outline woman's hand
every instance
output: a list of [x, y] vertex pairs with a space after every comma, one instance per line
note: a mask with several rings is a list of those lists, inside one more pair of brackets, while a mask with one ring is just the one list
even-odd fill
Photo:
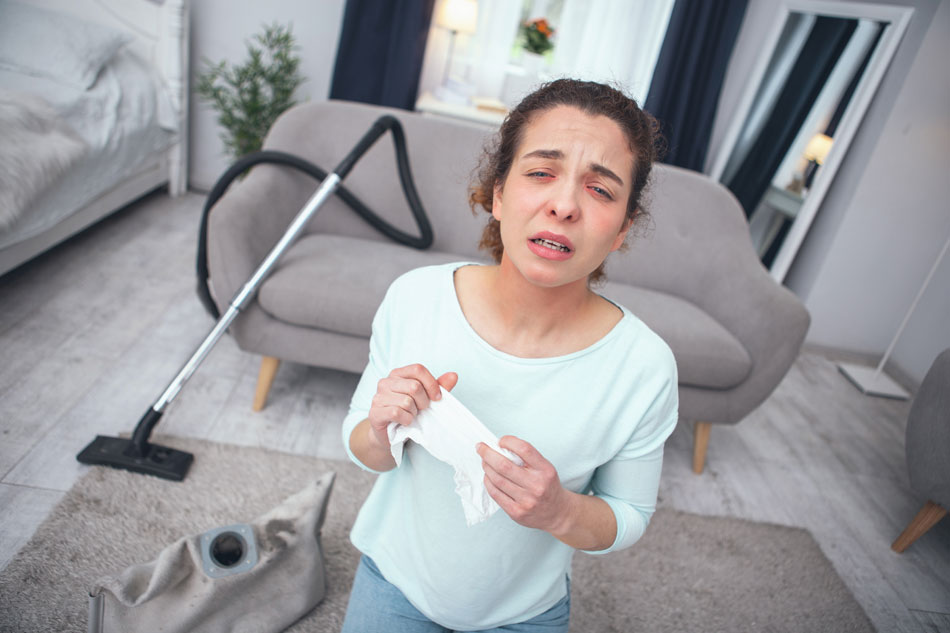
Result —
[[485, 484], [489, 494], [512, 519], [523, 526], [541, 529], [557, 536], [566, 522], [571, 509], [569, 497], [571, 493], [562, 486], [555, 467], [528, 442], [512, 436], [503, 436], [499, 442], [500, 446], [518, 455], [524, 463], [522, 467], [482, 443], [478, 445], [477, 451], [482, 458], [485, 475]]
[[512, 519], [521, 525], [546, 531], [575, 549], [598, 550], [608, 548], [616, 539], [617, 525], [613, 511], [605, 501], [594, 496], [575, 493], [562, 486], [555, 467], [528, 442], [512, 436], [503, 436], [499, 442], [500, 447], [517, 454], [525, 464], [521, 467], [483, 443], [478, 444], [477, 451], [482, 458], [485, 474], [484, 483], [489, 494]]
[[368, 418], [372, 438], [377, 445], [389, 450], [389, 442], [387, 428], [391, 421], [408, 426], [419, 412], [429, 406], [430, 402], [441, 398], [440, 386], [450, 391], [457, 384], [458, 376], [454, 372], [445, 373], [437, 379], [421, 363], [394, 369], [389, 375], [378, 382], [377, 391], [372, 400]]

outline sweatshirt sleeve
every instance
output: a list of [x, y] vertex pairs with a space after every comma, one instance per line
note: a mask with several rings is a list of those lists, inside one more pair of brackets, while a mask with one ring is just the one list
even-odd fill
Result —
[[658, 388], [647, 394], [649, 404], [624, 448], [611, 460], [596, 469], [590, 484], [591, 492], [606, 502], [611, 508], [616, 518], [617, 530], [614, 542], [607, 549], [584, 552], [591, 554], [604, 554], [631, 546], [643, 535], [655, 510], [662, 468], [664, 445], [678, 423], [678, 380], [675, 361], [665, 344], [662, 355], [658, 355], [654, 376], [658, 379]]
[[655, 509], [663, 458], [663, 446], [661, 445], [648, 454], [637, 459], [616, 459], [598, 468], [592, 480], [592, 493], [603, 500], [609, 505], [615, 516], [617, 527], [615, 540], [608, 548], [601, 550], [583, 550], [589, 554], [599, 555], [623, 549], [632, 545], [643, 535]]
[[351, 400], [349, 410], [342, 423], [342, 438], [344, 447], [351, 460], [365, 470], [378, 473], [361, 462], [351, 451], [349, 439], [356, 426], [367, 417], [379, 381], [390, 373], [388, 344], [393, 325], [391, 319], [393, 298], [391, 287], [375, 315], [373, 320], [368, 363], [362, 374]]

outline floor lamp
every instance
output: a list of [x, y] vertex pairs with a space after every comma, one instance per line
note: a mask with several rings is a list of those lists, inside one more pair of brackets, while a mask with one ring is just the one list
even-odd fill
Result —
[[883, 368], [916, 307], [950, 246], [950, 235], [934, 262], [932, 267], [893, 338], [878, 366], [874, 369], [860, 365], [848, 363], [838, 363], [839, 370], [859, 389], [865, 394], [902, 399], [909, 399], [909, 393], [901, 386], [883, 372]]

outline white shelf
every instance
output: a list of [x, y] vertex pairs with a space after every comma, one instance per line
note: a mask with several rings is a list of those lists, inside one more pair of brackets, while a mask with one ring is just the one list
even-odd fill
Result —
[[451, 103], [438, 99], [431, 92], [424, 92], [416, 102], [416, 110], [426, 114], [446, 116], [497, 128], [504, 120], [506, 113], [480, 108], [470, 105]]

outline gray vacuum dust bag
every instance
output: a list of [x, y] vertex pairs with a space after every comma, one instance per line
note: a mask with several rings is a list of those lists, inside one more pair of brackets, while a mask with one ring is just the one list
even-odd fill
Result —
[[89, 633], [150, 633], [221, 632], [262, 633], [282, 631], [306, 614], [326, 596], [326, 581], [320, 534], [335, 474], [330, 471], [251, 523], [227, 526], [183, 538], [168, 546], [152, 561], [131, 566], [117, 576], [100, 579], [90, 591]]

